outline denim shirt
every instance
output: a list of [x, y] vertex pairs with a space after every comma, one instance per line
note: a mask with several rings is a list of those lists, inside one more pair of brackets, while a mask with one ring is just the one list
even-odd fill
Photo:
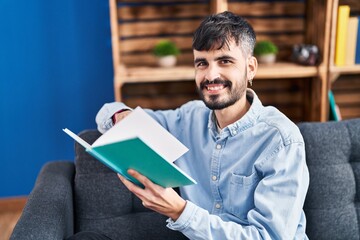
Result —
[[[247, 98], [251, 105], [250, 109], [241, 119], [219, 131], [217, 127], [213, 111], [207, 108], [202, 101], [191, 101], [174, 110], [159, 111], [145, 110], [156, 120], [191, 150], [174, 162], [199, 183], [179, 188], [181, 195], [187, 202], [185, 209], [176, 221], [167, 220], [167, 226], [171, 229], [180, 231], [190, 239], [301, 239], [308, 239], [305, 233], [306, 221], [303, 206], [309, 183], [309, 173], [306, 165], [304, 141], [300, 132], [296, 125], [274, 107], [264, 107], [253, 90], [247, 89]], [[112, 126], [111, 116], [116, 112], [127, 107], [121, 103], [105, 104], [96, 117], [99, 131], [103, 132]]]

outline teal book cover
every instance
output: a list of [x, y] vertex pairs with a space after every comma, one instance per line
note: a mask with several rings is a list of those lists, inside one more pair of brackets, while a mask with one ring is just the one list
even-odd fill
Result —
[[329, 120], [338, 121], [342, 120], [339, 112], [338, 107], [335, 101], [335, 98], [332, 91], [331, 90], [328, 92], [329, 102], [330, 111], [329, 114]]
[[139, 182], [126, 173], [128, 169], [134, 169], [148, 178], [153, 182], [163, 187], [175, 187], [196, 184], [196, 181], [174, 164], [174, 161], [180, 157], [188, 151], [186, 147], [158, 123], [153, 119], [142, 109], [138, 107], [133, 112], [102, 135], [91, 145], [86, 142], [68, 129], [63, 130], [80, 144], [85, 147], [87, 152], [99, 160], [114, 171], [120, 174], [137, 185], [142, 186]]
[[135, 138], [124, 141], [114, 143], [92, 148], [93, 149], [86, 150], [95, 157], [101, 158], [106, 165], [138, 185], [142, 185], [138, 181], [126, 173], [127, 169], [133, 169], [148, 177], [153, 182], [164, 187], [175, 187], [194, 184], [194, 181], [190, 178], [179, 168], [174, 164], [167, 161], [154, 151], [141, 140], [139, 138]]

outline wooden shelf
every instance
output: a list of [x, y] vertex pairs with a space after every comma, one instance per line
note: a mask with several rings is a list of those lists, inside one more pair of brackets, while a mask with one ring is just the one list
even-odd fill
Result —
[[342, 66], [336, 66], [334, 65], [329, 68], [329, 80], [332, 85], [341, 75], [358, 74], [360, 73], [360, 65]]
[[356, 74], [360, 73], [360, 64], [356, 65], [342, 66], [331, 66], [330, 71], [333, 74]]
[[318, 68], [314, 66], [305, 66], [299, 65], [292, 63], [283, 62], [279, 62], [274, 64], [268, 65], [264, 65], [260, 64], [258, 68], [257, 75], [256, 73], [255, 79], [274, 79], [293, 78], [316, 77], [318, 74]]
[[[178, 66], [169, 68], [149, 67], [129, 67], [123, 70], [118, 76], [122, 83], [156, 82], [171, 81], [175, 81], [194, 80], [194, 76], [195, 74], [193, 66]], [[313, 66], [303, 66], [292, 63], [278, 62], [270, 65], [260, 64], [255, 78], [258, 79], [271, 79], [294, 78], [315, 77], [318, 73], [317, 67]]]
[[172, 81], [194, 80], [195, 73], [193, 66], [178, 66], [174, 67], [165, 68], [155, 67], [128, 67], [118, 75], [122, 82], [123, 83], [155, 82]]

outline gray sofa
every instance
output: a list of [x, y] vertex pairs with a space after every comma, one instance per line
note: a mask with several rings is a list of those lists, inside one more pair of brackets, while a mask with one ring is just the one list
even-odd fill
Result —
[[[89, 230], [101, 232], [113, 239], [184, 239], [184, 236], [165, 227], [165, 217], [145, 209], [137, 198], [124, 188], [113, 172], [86, 153], [82, 147], [76, 144], [75, 149], [76, 156], [75, 163], [68, 161], [49, 162], [42, 168], [20, 219], [15, 227], [11, 239], [63, 239], [80, 230]], [[310, 185], [304, 208], [307, 216], [307, 233], [310, 239], [348, 239], [360, 239], [360, 210], [359, 206], [360, 194], [360, 119], [337, 122], [315, 123], [302, 123], [298, 125], [304, 137], [306, 145], [307, 161], [310, 173]], [[81, 132], [80, 136], [90, 143], [99, 137], [100, 133], [94, 130]], [[117, 229], [127, 229], [126, 233]]]

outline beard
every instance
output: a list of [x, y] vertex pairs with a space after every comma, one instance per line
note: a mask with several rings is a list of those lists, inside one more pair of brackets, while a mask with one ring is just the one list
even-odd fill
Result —
[[[207, 80], [201, 83], [200, 86], [197, 86], [197, 91], [201, 99], [209, 109], [214, 110], [220, 110], [228, 107], [234, 105], [237, 101], [243, 97], [246, 92], [246, 72], [242, 79], [234, 84], [228, 80], [214, 79], [211, 83], [224, 85], [226, 93], [221, 94], [217, 94], [205, 96], [203, 91], [206, 90], [206, 86], [211, 82]], [[223, 95], [226, 94], [226, 96]]]

